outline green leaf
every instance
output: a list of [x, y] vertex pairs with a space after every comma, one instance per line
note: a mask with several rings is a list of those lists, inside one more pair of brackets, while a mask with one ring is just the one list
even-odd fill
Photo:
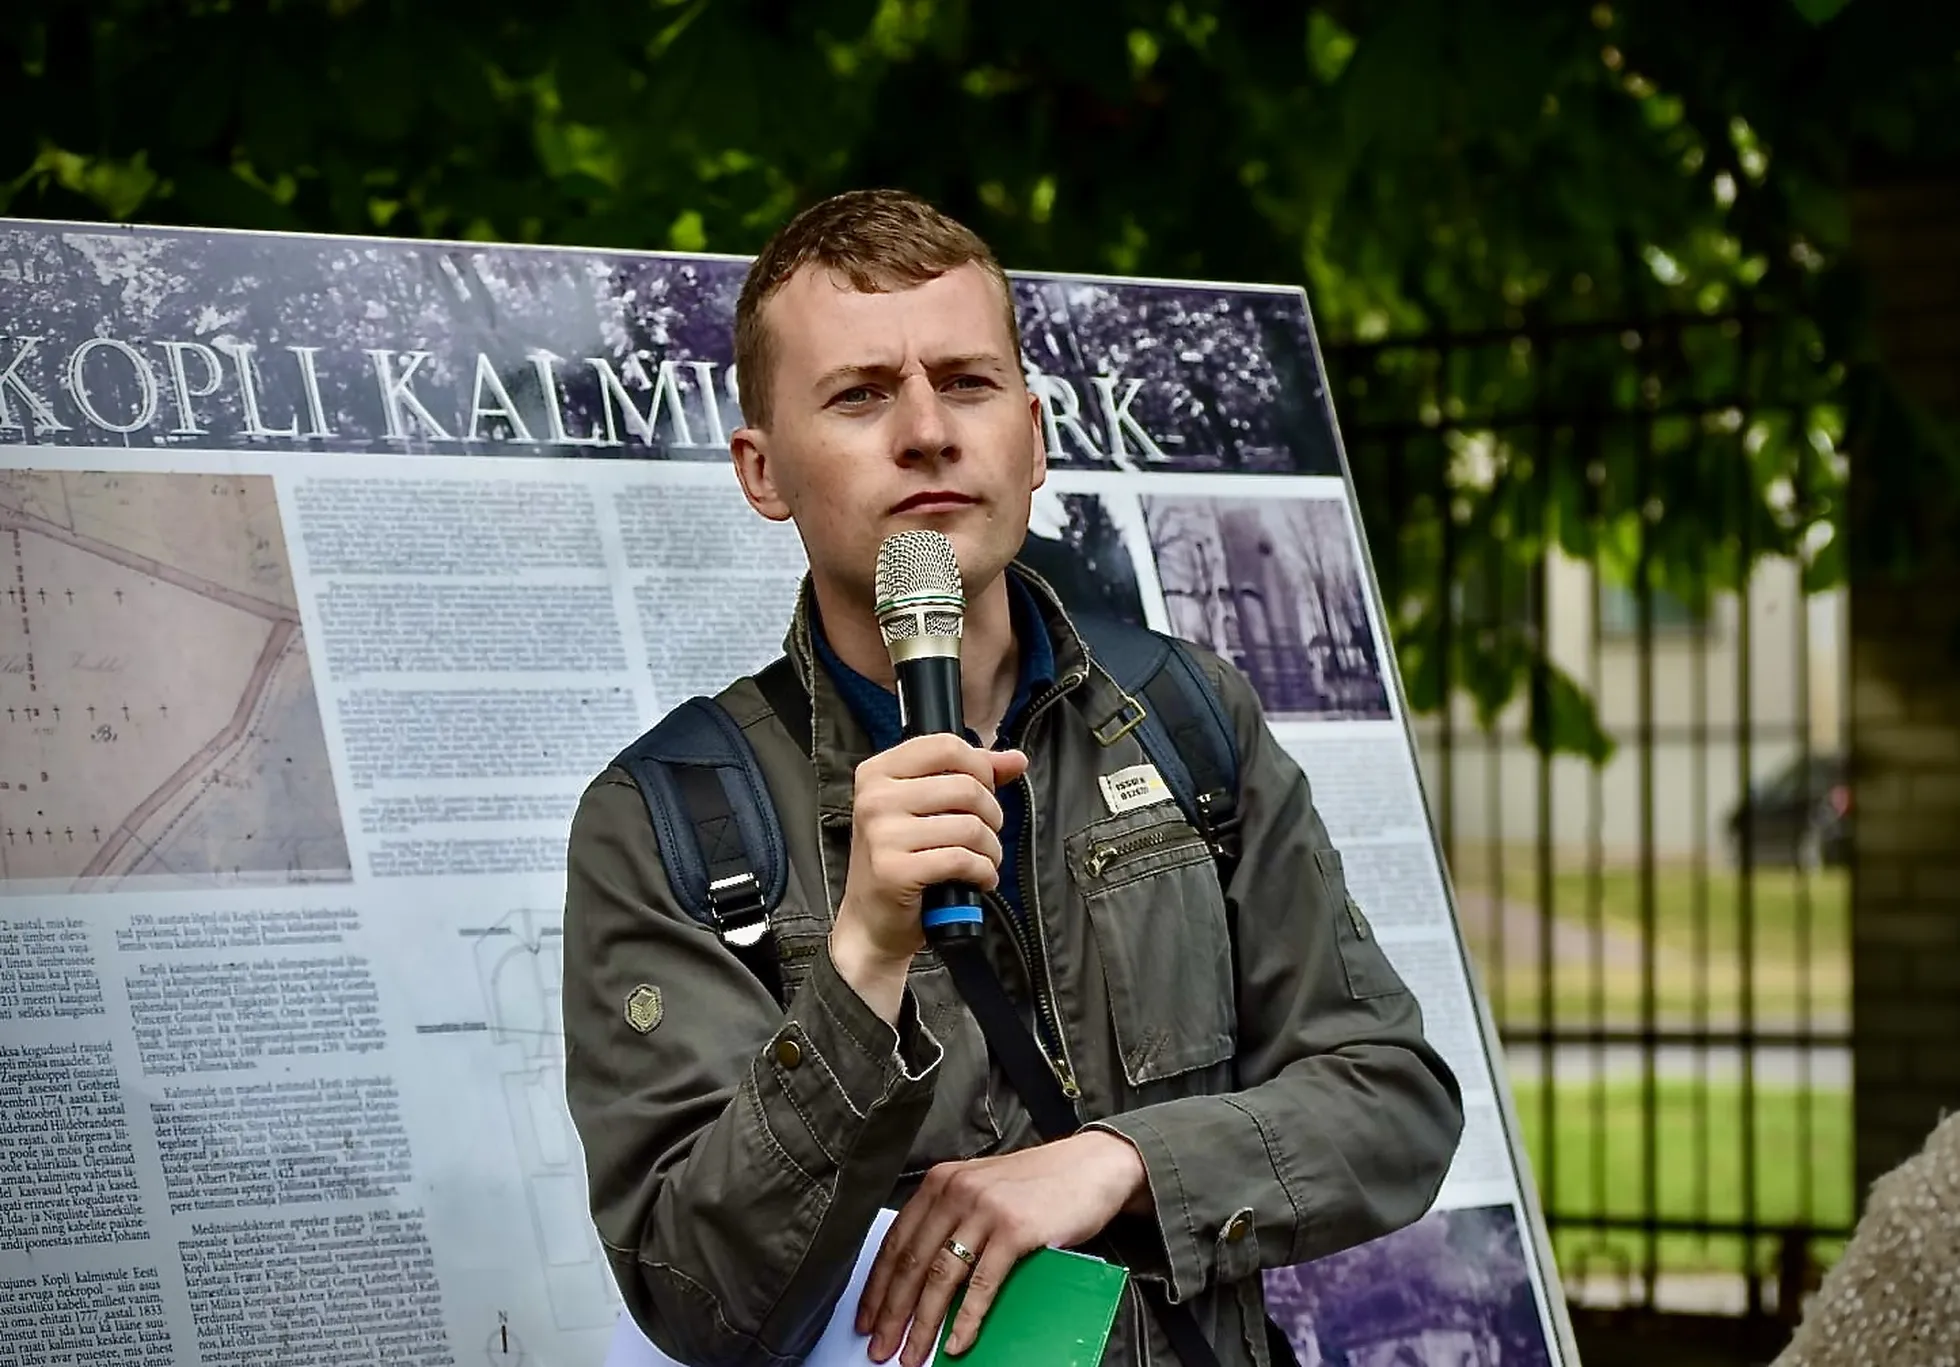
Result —
[[1546, 668], [1544, 676], [1544, 706], [1532, 710], [1528, 721], [1533, 746], [1547, 753], [1574, 753], [1598, 765], [1609, 763], [1615, 751], [1615, 744], [1602, 728], [1594, 702], [1574, 680], [1562, 670], [1552, 666]]
[[1846, 6], [1849, 0], [1791, 0], [1794, 7], [1813, 26], [1822, 25], [1833, 17]]
[[1317, 7], [1309, 15], [1307, 24], [1308, 66], [1324, 85], [1334, 83], [1346, 68], [1356, 46], [1355, 36], [1344, 28], [1323, 9]]
[[707, 238], [701, 214], [696, 210], [687, 210], [677, 217], [670, 226], [667, 235], [668, 245], [676, 250], [688, 252], [701, 251], [706, 247]]

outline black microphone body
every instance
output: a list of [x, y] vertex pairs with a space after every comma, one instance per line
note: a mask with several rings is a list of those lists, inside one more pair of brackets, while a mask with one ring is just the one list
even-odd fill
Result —
[[[957, 655], [922, 655], [895, 663], [896, 684], [905, 738], [938, 733], [964, 734], [961, 662]], [[921, 903], [922, 919], [928, 941], [934, 945], [980, 938], [983, 928], [979, 896], [975, 888], [959, 883], [940, 883], [924, 888]]]
[[[903, 734], [907, 739], [941, 732], [964, 736], [961, 670], [961, 642], [966, 604], [962, 577], [954, 546], [942, 532], [920, 529], [895, 533], [880, 544], [875, 572], [875, 602], [880, 631], [894, 667]], [[960, 883], [945, 883], [924, 889], [920, 915], [928, 942], [936, 946], [975, 941], [983, 934], [983, 920], [978, 891]]]

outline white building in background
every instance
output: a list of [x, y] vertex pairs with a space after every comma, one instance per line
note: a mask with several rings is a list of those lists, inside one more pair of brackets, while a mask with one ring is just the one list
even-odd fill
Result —
[[[1799, 759], [1805, 735], [1813, 755], [1843, 752], [1847, 668], [1846, 595], [1838, 589], [1804, 599], [1795, 562], [1762, 563], [1749, 585], [1746, 673], [1742, 598], [1731, 593], [1717, 600], [1707, 621], [1697, 626], [1677, 604], [1656, 596], [1651, 657], [1652, 837], [1660, 857], [1690, 857], [1700, 845], [1717, 862], [1729, 859], [1727, 821], [1743, 793], [1743, 697], [1748, 696], [1748, 782], [1759, 783]], [[1560, 855], [1583, 855], [1595, 832], [1608, 859], [1632, 857], [1642, 848], [1642, 661], [1634, 596], [1607, 583], [1599, 585], [1598, 648], [1594, 659], [1594, 574], [1589, 564], [1558, 557], [1549, 566], [1547, 618], [1552, 658], [1591, 695], [1616, 753], [1599, 771], [1583, 759], [1561, 755], [1550, 766], [1549, 834]], [[1441, 830], [1448, 800], [1450, 826], [1459, 849], [1492, 842], [1534, 846], [1541, 836], [1541, 764], [1527, 737], [1526, 703], [1522, 695], [1505, 711], [1495, 732], [1481, 731], [1470, 699], [1456, 698], [1448, 746], [1439, 715], [1412, 717], [1431, 813]]]

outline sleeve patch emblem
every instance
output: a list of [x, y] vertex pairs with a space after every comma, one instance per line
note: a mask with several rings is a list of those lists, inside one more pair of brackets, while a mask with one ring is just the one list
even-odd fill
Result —
[[661, 1021], [665, 1012], [659, 988], [646, 984], [637, 985], [628, 995], [625, 1004], [625, 1019], [634, 1030], [642, 1034], [650, 1033]]

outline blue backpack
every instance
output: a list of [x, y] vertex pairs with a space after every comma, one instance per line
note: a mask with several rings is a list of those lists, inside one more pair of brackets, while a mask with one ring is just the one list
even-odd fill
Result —
[[[787, 887], [788, 859], [780, 824], [756, 758], [741, 729], [715, 699], [697, 696], [682, 704], [618, 755], [613, 763], [633, 779], [647, 806], [674, 896], [693, 919], [715, 932], [779, 1000], [782, 982], [767, 921]], [[1113, 678], [1125, 695], [1125, 705], [1100, 738], [1106, 745], [1133, 729], [1187, 819], [1206, 841], [1226, 885], [1238, 853], [1239, 759], [1234, 732], [1222, 702], [1186, 646], [1175, 638], [1112, 617], [1082, 616], [1075, 624], [1093, 659]], [[805, 753], [810, 749], [810, 701], [787, 658], [779, 658], [755, 677], [764, 696]]]

